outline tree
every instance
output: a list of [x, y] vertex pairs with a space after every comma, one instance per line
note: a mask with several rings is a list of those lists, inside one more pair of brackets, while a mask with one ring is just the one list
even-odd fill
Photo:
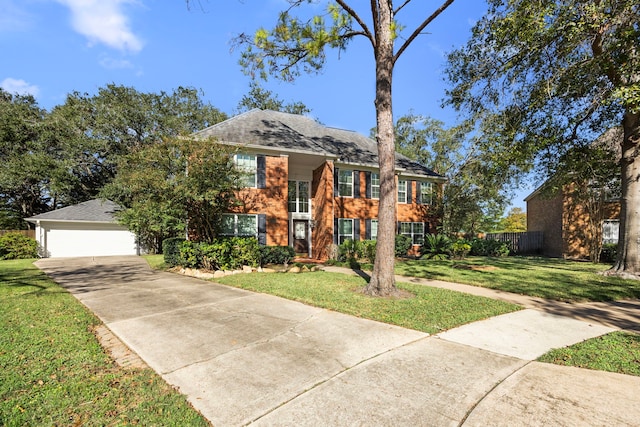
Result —
[[500, 231], [507, 232], [525, 232], [527, 228], [526, 215], [520, 207], [515, 207], [510, 209], [505, 218], [503, 218], [499, 225]]
[[118, 203], [125, 208], [117, 214], [119, 221], [136, 234], [146, 248], [160, 252], [164, 238], [184, 235], [188, 228], [191, 235], [202, 241], [210, 241], [216, 236], [222, 213], [227, 211], [235, 199], [236, 191], [240, 189], [240, 173], [236, 167], [229, 149], [210, 140], [201, 140], [174, 136], [157, 143], [141, 147], [122, 157], [118, 165], [118, 172], [114, 180], [103, 189], [101, 195]]
[[[371, 44], [375, 62], [375, 99], [378, 155], [379, 159], [380, 185], [378, 240], [372, 277], [366, 288], [367, 294], [385, 296], [397, 292], [394, 277], [394, 245], [396, 226], [396, 199], [394, 126], [392, 106], [392, 86], [394, 66], [402, 54], [434, 19], [438, 17], [454, 0], [446, 0], [419, 24], [412, 33], [403, 34], [404, 29], [395, 19], [396, 13], [410, 11], [411, 0], [405, 0], [395, 9], [392, 0], [380, 1], [370, 1], [370, 10], [363, 9], [359, 12], [345, 0], [328, 1], [326, 16], [317, 15], [306, 20], [293, 16], [292, 12], [311, 0], [287, 0], [291, 7], [281, 13], [273, 30], [260, 29], [253, 35], [242, 34], [236, 38], [236, 43], [244, 47], [240, 63], [250, 75], [258, 74], [264, 78], [271, 75], [284, 80], [293, 80], [303, 72], [318, 72], [324, 65], [326, 58], [325, 50], [331, 48], [345, 50], [349, 42], [359, 36], [364, 37]], [[414, 16], [422, 16], [422, 11], [415, 10]], [[396, 50], [396, 40], [404, 40]], [[370, 22], [364, 21], [368, 16]]]
[[14, 95], [0, 89], [0, 161], [2, 165], [0, 169], [0, 228], [27, 228], [22, 218], [47, 211], [48, 195], [46, 189], [46, 183], [53, 166], [50, 154], [56, 149], [43, 143], [43, 136], [46, 111], [39, 107], [35, 99], [30, 95]]
[[511, 176], [503, 173], [494, 173], [497, 169], [492, 167], [492, 159], [480, 150], [475, 137], [470, 137], [471, 128], [468, 122], [446, 129], [443, 122], [411, 112], [396, 121], [396, 147], [397, 151], [421, 163], [447, 178], [440, 207], [442, 218], [442, 231], [446, 234], [454, 236], [460, 233], [471, 235], [492, 230], [503, 212], [509, 194], [507, 189]]
[[620, 166], [622, 190], [618, 260], [608, 274], [639, 277], [640, 271], [640, 211], [640, 79], [640, 9], [634, 0], [599, 0], [595, 1], [561, 0], [489, 0], [489, 10], [486, 16], [475, 25], [472, 37], [464, 47], [450, 54], [447, 72], [453, 86], [448, 95], [451, 104], [467, 111], [480, 122], [493, 121], [493, 141], [486, 142], [508, 167], [518, 163], [521, 170], [544, 164], [551, 173], [557, 165], [557, 160], [572, 147], [584, 145], [610, 127], [622, 124], [623, 134], [620, 140], [622, 155]]
[[302, 115], [310, 113], [311, 111], [308, 107], [301, 102], [297, 102], [286, 104], [270, 91], [263, 88], [255, 81], [252, 81], [250, 85], [250, 90], [248, 94], [244, 95], [238, 104], [237, 109], [240, 113], [256, 108], [264, 110], [270, 110]]

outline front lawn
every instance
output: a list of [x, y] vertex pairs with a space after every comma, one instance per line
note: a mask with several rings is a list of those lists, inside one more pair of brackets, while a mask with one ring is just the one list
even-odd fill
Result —
[[396, 273], [401, 275], [446, 281], [485, 287], [515, 293], [563, 301], [603, 301], [640, 298], [640, 281], [622, 279], [614, 277], [606, 277], [596, 273], [609, 269], [609, 265], [535, 257], [506, 257], [502, 258], [470, 257], [464, 260], [414, 260], [400, 261], [396, 263]]
[[630, 375], [640, 376], [640, 335], [619, 331], [581, 342], [570, 347], [553, 350], [539, 358], [538, 361], [562, 365], [613, 372]]
[[405, 283], [397, 283], [398, 287], [414, 295], [409, 298], [371, 298], [360, 292], [366, 283], [362, 278], [348, 275], [321, 271], [300, 273], [264, 273], [240, 274], [217, 279], [216, 282], [253, 291], [266, 293], [343, 313], [413, 329], [433, 334], [471, 322], [518, 310], [519, 306], [504, 302], [436, 288]]
[[105, 425], [210, 425], [187, 402], [185, 397], [175, 391], [150, 369], [126, 369], [118, 367], [105, 352], [90, 329], [100, 322], [72, 296], [53, 282], [32, 264], [33, 260], [0, 261], [0, 426]]

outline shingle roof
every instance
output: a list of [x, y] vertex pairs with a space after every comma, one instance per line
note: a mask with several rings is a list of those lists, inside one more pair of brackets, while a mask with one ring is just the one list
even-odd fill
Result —
[[[242, 144], [268, 147], [319, 155], [329, 155], [337, 157], [339, 162], [352, 163], [378, 167], [378, 155], [376, 142], [356, 132], [324, 126], [305, 116], [266, 110], [254, 109], [195, 133], [195, 137], [213, 137], [224, 143]], [[396, 166], [412, 173], [422, 175], [442, 178], [442, 176], [396, 152]]]
[[114, 213], [120, 209], [119, 205], [109, 200], [103, 200], [95, 199], [89, 201], [37, 215], [26, 219], [27, 221], [34, 222], [38, 220], [43, 221], [69, 221], [92, 222], [105, 222], [112, 223], [116, 222]]

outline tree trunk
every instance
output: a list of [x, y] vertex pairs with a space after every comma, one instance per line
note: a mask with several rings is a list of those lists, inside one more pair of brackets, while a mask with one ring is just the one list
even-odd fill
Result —
[[394, 64], [393, 41], [391, 31], [393, 19], [393, 14], [390, 2], [378, 2], [379, 12], [376, 30], [375, 58], [376, 64], [376, 97], [375, 101], [377, 128], [377, 140], [380, 175], [380, 190], [378, 224], [378, 232], [376, 254], [371, 280], [365, 290], [367, 294], [377, 296], [388, 296], [396, 293], [394, 269], [395, 265], [396, 205], [397, 201], [395, 175], [395, 151], [394, 128], [392, 108], [392, 77]]
[[624, 137], [622, 145], [621, 172], [621, 187], [622, 191], [617, 261], [615, 265], [604, 274], [631, 278], [640, 279], [640, 153], [640, 113], [632, 113], [628, 111], [624, 114], [623, 123]]

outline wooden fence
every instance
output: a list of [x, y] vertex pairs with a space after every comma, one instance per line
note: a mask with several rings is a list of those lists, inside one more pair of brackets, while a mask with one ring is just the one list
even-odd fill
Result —
[[19, 233], [31, 238], [35, 238], [35, 230], [0, 230], [0, 236], [1, 236], [8, 233]]
[[484, 238], [488, 240], [497, 240], [507, 244], [512, 254], [537, 254], [542, 253], [543, 247], [543, 231], [536, 231], [534, 232], [516, 232], [494, 233], [488, 233]]

